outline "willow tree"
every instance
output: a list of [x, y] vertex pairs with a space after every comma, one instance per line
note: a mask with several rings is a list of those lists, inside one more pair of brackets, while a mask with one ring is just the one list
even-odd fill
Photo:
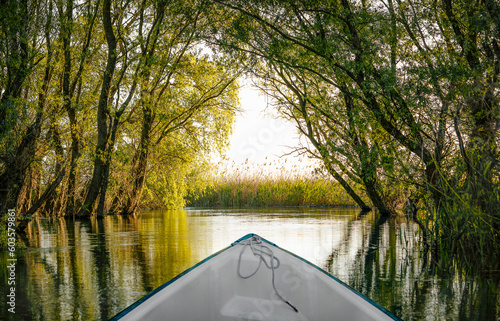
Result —
[[[182, 186], [184, 180], [170, 172], [188, 173], [185, 169], [193, 166], [195, 161], [202, 163], [215, 152], [222, 152], [230, 134], [237, 100], [236, 93], [236, 85], [237, 69], [229, 70], [224, 62], [218, 62], [209, 57], [201, 58], [188, 53], [183, 53], [170, 77], [166, 77], [156, 95], [149, 95], [155, 90], [148, 90], [148, 99], [155, 101], [144, 106], [144, 101], [139, 101], [143, 108], [142, 116], [139, 121], [140, 139], [136, 146], [132, 146], [133, 152], [130, 161], [129, 175], [125, 178], [116, 177], [115, 181], [120, 182], [121, 188], [114, 198], [111, 212], [131, 213], [137, 210], [146, 178], [150, 176], [149, 190], [157, 190], [155, 180], [159, 185], [178, 184]], [[185, 195], [184, 188], [172, 188], [173, 194]], [[165, 195], [159, 198], [166, 203], [175, 204], [169, 201], [165, 202]], [[169, 175], [175, 180], [168, 179]]]
[[[2, 35], [0, 68], [4, 77], [0, 78], [3, 118], [1, 138], [1, 155], [2, 207], [16, 208], [21, 213], [57, 216], [64, 215], [86, 216], [104, 212], [110, 208], [123, 180], [116, 170], [122, 165], [130, 175], [129, 186], [121, 186], [128, 192], [119, 196], [120, 204], [129, 204], [127, 208], [137, 208], [142, 190], [147, 181], [151, 166], [160, 164], [174, 172], [188, 173], [177, 169], [193, 167], [196, 159], [201, 162], [227, 142], [237, 101], [235, 94], [237, 70], [232, 62], [221, 55], [204, 53], [199, 33], [206, 23], [204, 4], [187, 1], [160, 1], [122, 2], [111, 0], [92, 0], [77, 4], [72, 0], [42, 0], [36, 1], [7, 2], [11, 12], [1, 10]], [[132, 163], [123, 160], [123, 154], [128, 154]], [[180, 166], [176, 159], [186, 159]], [[122, 212], [133, 212], [120, 206]], [[189, 148], [183, 144], [193, 141]]]
[[[272, 65], [279, 64], [299, 74], [307, 72], [313, 83], [320, 81], [330, 85], [330, 94], [338, 97], [337, 101], [344, 100], [343, 108], [346, 113], [352, 103], [363, 116], [357, 118], [357, 129], [363, 129], [363, 121], [373, 122], [391, 138], [393, 146], [379, 149], [381, 157], [391, 156], [390, 151], [401, 150], [407, 160], [400, 166], [409, 182], [408, 196], [416, 195], [423, 200], [421, 211], [434, 235], [446, 247], [445, 235], [455, 235], [451, 249], [468, 248], [464, 251], [473, 253], [497, 243], [499, 222], [498, 211], [499, 179], [498, 146], [500, 122], [498, 93], [500, 66], [499, 3], [491, 0], [476, 3], [465, 1], [388, 0], [376, 2], [336, 0], [322, 2], [296, 1], [228, 1], [218, 0], [216, 5], [227, 13], [219, 20], [230, 21], [230, 27], [213, 30], [212, 42], [234, 52], [242, 53], [270, 70]], [[459, 226], [468, 226], [475, 236], [467, 240], [463, 234], [453, 232]], [[316, 121], [319, 129], [327, 124]], [[366, 128], [364, 137], [369, 137], [370, 129]], [[487, 258], [494, 251], [484, 253]], [[377, 175], [383, 174], [377, 168]]]
[[[105, 68], [102, 77], [102, 81], [99, 99], [97, 109], [97, 129], [98, 135], [94, 159], [94, 168], [92, 177], [85, 200], [77, 216], [86, 216], [92, 214], [92, 208], [100, 192], [105, 192], [102, 188], [105, 177], [109, 154], [113, 144], [112, 138], [110, 135], [113, 127], [108, 125], [108, 117], [110, 113], [109, 103], [111, 86], [117, 62], [117, 41], [111, 16], [111, 0], [103, 0], [102, 13], [102, 22], [107, 44], [107, 59]], [[111, 138], [110, 142], [107, 141]]]
[[42, 118], [44, 113], [43, 97], [41, 97], [37, 110], [33, 113], [28, 112], [29, 108], [28, 96], [38, 94], [37, 90], [30, 90], [28, 83], [30, 74], [36, 69], [43, 57], [40, 53], [44, 48], [36, 41], [38, 36], [37, 30], [47, 30], [48, 26], [44, 22], [45, 18], [43, 2], [15, 1], [5, 1], [0, 12], [0, 131], [1, 155], [0, 194], [1, 212], [6, 214], [6, 208], [15, 208], [26, 177], [26, 172], [34, 158], [36, 143], [41, 131]]
[[[331, 91], [328, 83], [313, 77], [306, 71], [274, 65], [271, 72], [267, 72], [261, 88], [274, 98], [275, 104], [279, 111], [288, 118], [294, 120], [300, 133], [309, 139], [311, 146], [308, 150], [309, 154], [323, 161], [326, 169], [341, 185], [364, 211], [370, 208], [355, 191], [350, 182], [362, 187], [372, 203], [384, 215], [394, 214], [397, 206], [396, 202], [399, 191], [395, 187], [395, 178], [398, 161], [394, 159], [395, 149], [386, 135], [377, 123], [365, 116], [363, 107], [349, 95], [336, 91]], [[349, 89], [344, 85], [344, 92]]]
[[[213, 113], [224, 113], [223, 110], [231, 110], [234, 106], [221, 103], [226, 97], [235, 78], [231, 71], [226, 71], [226, 75], [213, 71], [219, 76], [218, 81], [214, 82], [210, 72], [182, 84], [182, 74], [191, 75], [194, 69], [203, 68], [203, 64], [216, 64], [215, 60], [211, 62], [206, 59], [196, 57], [200, 45], [199, 30], [204, 27], [203, 4], [193, 4], [181, 1], [173, 3], [163, 1], [141, 2], [133, 14], [126, 14], [123, 7], [115, 23], [116, 27], [103, 25], [107, 36], [109, 52], [114, 52], [113, 56], [108, 56], [107, 68], [115, 62], [110, 57], [118, 57], [122, 70], [116, 80], [107, 84], [111, 93], [104, 97], [104, 81], [98, 111], [98, 141], [95, 154], [94, 174], [88, 190], [85, 202], [79, 213], [80, 216], [90, 214], [98, 195], [100, 195], [97, 212], [101, 215], [104, 210], [114, 145], [120, 134], [117, 129], [124, 126], [120, 118], [126, 113], [124, 122], [137, 119], [135, 113], [140, 113], [140, 139], [132, 161], [130, 173], [130, 186], [123, 185], [118, 194], [114, 196], [112, 210], [131, 214], [138, 206], [141, 193], [146, 177], [150, 148], [160, 144], [171, 132], [188, 126], [196, 114], [203, 114], [207, 108]], [[122, 55], [117, 55], [116, 39], [114, 28], [121, 36]], [[101, 108], [112, 97], [117, 100], [116, 107], [111, 109]], [[173, 92], [180, 91], [185, 94], [173, 101]], [[231, 116], [226, 123], [230, 126], [222, 130], [226, 131], [230, 128]], [[123, 97], [118, 96], [124, 91], [129, 93]], [[133, 66], [132, 70], [126, 70], [129, 65]], [[197, 133], [202, 137], [204, 133], [201, 131]], [[120, 83], [128, 77], [128, 82]], [[158, 137], [154, 136], [159, 129]], [[129, 30], [137, 30], [136, 34]]]
[[[331, 92], [340, 96], [345, 109], [345, 102], [364, 107], [364, 113], [373, 119], [404, 148], [413, 153], [421, 162], [424, 168], [426, 180], [435, 186], [437, 177], [433, 143], [424, 139], [426, 133], [408, 105], [409, 101], [403, 92], [395, 90], [398, 69], [394, 61], [395, 50], [394, 39], [403, 28], [389, 28], [380, 21], [394, 21], [389, 12], [370, 7], [357, 6], [345, 1], [341, 2], [332, 1], [322, 4], [315, 4], [292, 2], [258, 4], [250, 2], [234, 2], [222, 4], [234, 15], [232, 27], [215, 35], [214, 42], [236, 50], [246, 52], [248, 56], [257, 57], [265, 65], [277, 63], [301, 73], [307, 71], [310, 77], [316, 78], [331, 87]], [[369, 164], [364, 169], [368, 190], [372, 190], [373, 203], [386, 212], [387, 207], [376, 192], [376, 168]], [[328, 159], [329, 164], [337, 163], [336, 168], [342, 173], [341, 165], [333, 159]]]

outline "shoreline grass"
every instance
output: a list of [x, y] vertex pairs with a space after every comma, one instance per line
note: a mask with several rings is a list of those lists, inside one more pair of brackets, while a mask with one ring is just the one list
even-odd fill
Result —
[[323, 207], [346, 206], [358, 206], [337, 182], [323, 175], [318, 174], [316, 170], [310, 170], [314, 165], [308, 167], [292, 166], [288, 169], [282, 168], [272, 168], [273, 164], [256, 165], [247, 163], [235, 169], [227, 169], [217, 176], [211, 184], [201, 190], [191, 191], [186, 199], [188, 206], [199, 207], [222, 207], [226, 208], [239, 207], [275, 207], [300, 206]]
[[320, 206], [324, 207], [333, 206], [356, 206], [355, 202], [344, 191], [341, 186], [331, 181], [316, 179], [284, 180], [229, 180], [219, 181], [204, 190], [187, 197], [187, 202], [188, 206], [220, 207], [265, 207], [288, 206]]

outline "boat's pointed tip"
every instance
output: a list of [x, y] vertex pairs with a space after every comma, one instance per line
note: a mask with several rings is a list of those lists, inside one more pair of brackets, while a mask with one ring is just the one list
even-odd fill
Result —
[[255, 238], [257, 240], [262, 241], [273, 246], [278, 247], [275, 243], [271, 242], [257, 234], [253, 233], [250, 233], [240, 238], [231, 244], [232, 245], [234, 245], [251, 238]]
[[260, 236], [254, 233], [249, 233], [235, 241], [233, 244], [235, 244], [247, 239], [251, 238], [252, 237], [259, 237], [260, 239]]

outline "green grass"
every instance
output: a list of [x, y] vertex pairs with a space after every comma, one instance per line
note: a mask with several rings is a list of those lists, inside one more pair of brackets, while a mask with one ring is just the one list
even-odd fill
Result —
[[249, 168], [253, 165], [249, 165], [222, 173], [209, 186], [201, 190], [191, 192], [187, 199], [187, 206], [220, 207], [267, 207], [290, 206], [356, 206], [356, 204], [338, 183], [327, 177], [321, 175], [313, 174], [308, 167], [291, 166], [291, 169], [273, 170], [270, 165], [256, 168]]

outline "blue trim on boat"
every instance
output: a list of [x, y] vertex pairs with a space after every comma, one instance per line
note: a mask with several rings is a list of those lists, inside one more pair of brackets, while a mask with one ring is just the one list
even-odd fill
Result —
[[259, 235], [252, 233], [250, 233], [240, 238], [231, 244], [232, 245], [234, 245], [242, 241], [255, 236], [261, 238]]
[[305, 259], [265, 239], [254, 233], [250, 233], [240, 238], [227, 247], [213, 254], [186, 270], [167, 282], [150, 292], [126, 308], [109, 320], [110, 321], [115, 321], [120, 319], [130, 312], [132, 310], [157, 293], [180, 278], [199, 266], [204, 263], [215, 257], [221, 253], [241, 242], [252, 237], [257, 237], [268, 244], [273, 246], [285, 252], [310, 265], [331, 278], [338, 283], [342, 285], [364, 299], [371, 304], [396, 321], [404, 321], [391, 312], [374, 301], [355, 290], [345, 283], [319, 267]]

